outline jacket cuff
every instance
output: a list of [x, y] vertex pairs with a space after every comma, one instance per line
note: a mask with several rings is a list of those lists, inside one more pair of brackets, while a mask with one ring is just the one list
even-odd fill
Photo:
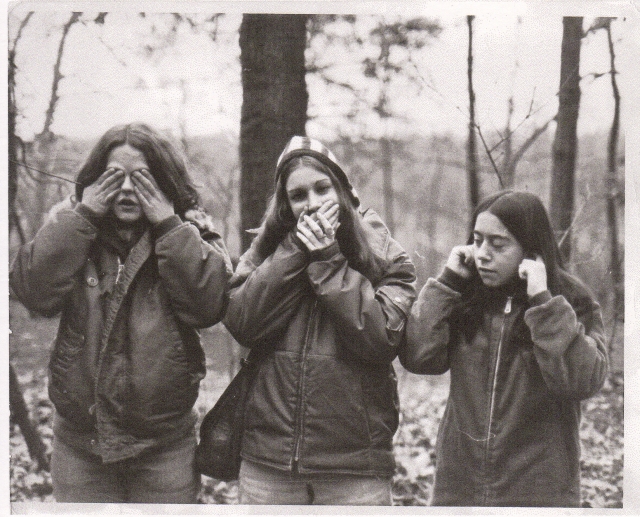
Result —
[[170, 216], [152, 226], [151, 231], [152, 237], [156, 240], [160, 238], [174, 228], [182, 224], [182, 221], [178, 215], [174, 214], [175, 215]]
[[86, 205], [81, 202], [74, 207], [74, 211], [84, 218], [91, 224], [95, 227], [98, 227], [101, 219], [101, 216], [91, 209]]
[[328, 260], [339, 253], [340, 251], [339, 245], [337, 240], [327, 247], [320, 250], [314, 250], [310, 252], [310, 258], [312, 262], [319, 261], [323, 261]]
[[294, 228], [289, 234], [291, 240], [294, 245], [300, 249], [306, 252], [308, 252], [308, 248], [306, 246], [302, 241], [297, 235]]
[[456, 273], [451, 269], [445, 266], [444, 270], [437, 279], [441, 283], [452, 289], [457, 292], [462, 292], [466, 285], [468, 284], [469, 280]]
[[552, 295], [549, 290], [545, 290], [529, 298], [530, 306], [538, 306], [548, 302], [552, 299]]

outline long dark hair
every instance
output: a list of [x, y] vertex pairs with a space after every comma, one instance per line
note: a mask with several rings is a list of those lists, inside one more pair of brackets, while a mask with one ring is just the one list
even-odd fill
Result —
[[528, 192], [505, 190], [494, 194], [483, 200], [476, 208], [472, 217], [470, 234], [467, 243], [472, 244], [474, 240], [473, 232], [479, 213], [488, 212], [496, 216], [515, 238], [522, 247], [526, 257], [535, 258], [537, 254], [541, 256], [545, 264], [549, 289], [554, 294], [558, 294], [559, 283], [558, 271], [563, 268], [563, 264], [546, 209], [538, 196]]
[[[471, 228], [467, 243], [473, 244], [473, 232], [479, 213], [488, 212], [496, 216], [522, 246], [525, 256], [532, 259], [540, 255], [545, 263], [548, 289], [554, 295], [562, 294], [569, 296], [567, 288], [569, 282], [545, 207], [540, 199], [532, 193], [507, 190], [498, 192], [484, 199], [477, 207], [472, 215]], [[474, 267], [471, 279], [462, 294], [462, 298], [454, 313], [454, 317], [464, 328], [465, 332], [473, 332], [480, 322], [482, 314], [489, 304], [503, 300], [508, 295], [527, 301], [526, 292], [526, 282], [516, 277], [502, 286], [488, 289], [484, 284]]]
[[313, 168], [325, 174], [330, 178], [339, 198], [340, 210], [340, 225], [336, 233], [336, 238], [343, 253], [351, 266], [365, 276], [375, 285], [384, 272], [384, 262], [382, 258], [377, 256], [370, 247], [366, 229], [357, 208], [341, 183], [329, 168], [317, 159], [307, 155], [294, 158], [288, 161], [283, 168], [279, 176], [274, 193], [270, 200], [257, 236], [255, 245], [257, 251], [261, 257], [265, 258], [273, 253], [286, 234], [294, 228], [297, 223], [290, 206], [286, 192], [286, 182], [292, 171], [303, 166]]
[[81, 201], [84, 188], [94, 183], [105, 170], [110, 152], [115, 148], [128, 144], [138, 150], [144, 155], [152, 175], [165, 195], [173, 202], [176, 213], [182, 216], [187, 210], [198, 207], [198, 195], [190, 180], [185, 159], [178, 147], [156, 130], [143, 123], [132, 123], [112, 127], [102, 136], [93, 148], [77, 175], [76, 196]]

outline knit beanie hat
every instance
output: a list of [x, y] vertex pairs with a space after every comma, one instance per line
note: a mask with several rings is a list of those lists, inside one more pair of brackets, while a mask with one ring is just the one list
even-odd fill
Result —
[[349, 181], [346, 174], [331, 151], [319, 141], [305, 136], [293, 136], [285, 147], [277, 162], [275, 179], [276, 185], [286, 164], [294, 158], [302, 156], [309, 156], [316, 159], [328, 167], [345, 189], [352, 199], [356, 207], [360, 206], [360, 201], [356, 191]]

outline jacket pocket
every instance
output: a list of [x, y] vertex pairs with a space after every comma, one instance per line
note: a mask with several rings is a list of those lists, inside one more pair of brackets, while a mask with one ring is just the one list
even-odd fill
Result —
[[74, 330], [68, 325], [64, 325], [59, 331], [55, 341], [51, 356], [51, 367], [66, 372], [73, 364], [75, 359], [82, 350], [84, 346], [85, 340], [85, 335]]
[[146, 433], [154, 434], [153, 422], [167, 421], [190, 410], [197, 399], [199, 383], [203, 376], [194, 361], [189, 358], [187, 350], [179, 331], [167, 329], [165, 336], [148, 337], [153, 343], [140, 343], [140, 349], [147, 352], [139, 351], [133, 358], [130, 366], [126, 408], [127, 418]]
[[68, 325], [63, 324], [58, 333], [51, 354], [49, 366], [49, 395], [58, 412], [63, 416], [76, 422], [82, 421], [83, 416], [79, 410], [80, 404], [78, 393], [81, 388], [78, 381], [78, 371], [77, 362], [84, 347], [85, 339], [84, 335], [71, 329]]
[[362, 375], [362, 386], [365, 410], [368, 416], [368, 420], [370, 436], [373, 445], [384, 448], [391, 448], [393, 437], [398, 427], [399, 421], [399, 402], [397, 390], [397, 378], [391, 365], [387, 371], [365, 371]]

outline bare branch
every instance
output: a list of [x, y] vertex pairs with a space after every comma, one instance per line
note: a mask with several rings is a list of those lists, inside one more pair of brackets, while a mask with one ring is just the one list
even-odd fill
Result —
[[479, 135], [488, 157], [499, 180], [500, 188], [504, 188], [503, 180], [496, 164], [488, 147], [479, 125], [475, 123], [475, 127]]
[[[511, 132], [510, 136], [513, 136], [521, 127], [526, 121], [539, 111], [549, 103], [545, 103], [532, 112], [531, 112], [526, 116], [518, 124]], [[491, 152], [495, 151], [505, 140], [507, 137], [505, 136], [498, 141], [491, 149]], [[555, 115], [554, 117], [551, 121], [555, 120]]]
[[608, 30], [610, 26], [611, 21], [617, 19], [614, 17], [597, 17], [593, 22], [591, 26], [584, 34], [584, 37], [590, 33], [594, 33], [599, 30], [604, 28]]
[[67, 23], [63, 27], [63, 31], [58, 50], [56, 62], [54, 66], [54, 74], [50, 99], [46, 114], [43, 130], [40, 136], [47, 138], [52, 134], [50, 128], [53, 122], [54, 114], [59, 97], [58, 94], [58, 87], [61, 80], [64, 76], [60, 72], [64, 47], [68, 33], [72, 25], [76, 23], [82, 13], [80, 12], [73, 12]]
[[509, 163], [513, 164], [517, 163], [522, 157], [525, 153], [540, 135], [543, 134], [551, 123], [556, 120], [555, 116], [550, 119], [546, 121], [543, 125], [535, 129], [529, 137], [525, 141], [516, 152]]
[[536, 87], [534, 87], [534, 90], [532, 95], [531, 100], [529, 107], [528, 112], [525, 118], [525, 119], [530, 117], [531, 116], [533, 112], [533, 108], [535, 97], [535, 91]]
[[588, 184], [587, 185], [587, 196], [579, 209], [575, 214], [569, 226], [566, 228], [561, 237], [558, 241], [558, 247], [561, 248], [568, 235], [570, 234], [576, 222], [582, 213], [592, 196]]
[[8, 160], [11, 162], [26, 168], [27, 169], [49, 176], [68, 182], [78, 185], [80, 185], [81, 184], [73, 180], [60, 176], [47, 172], [41, 170], [33, 167], [21, 162], [17, 162], [12, 160]]
[[10, 54], [14, 56], [15, 54], [17, 44], [21, 37], [22, 32], [28, 23], [31, 17], [35, 13], [31, 10], [25, 17], [20, 24], [18, 31], [11, 47]]

